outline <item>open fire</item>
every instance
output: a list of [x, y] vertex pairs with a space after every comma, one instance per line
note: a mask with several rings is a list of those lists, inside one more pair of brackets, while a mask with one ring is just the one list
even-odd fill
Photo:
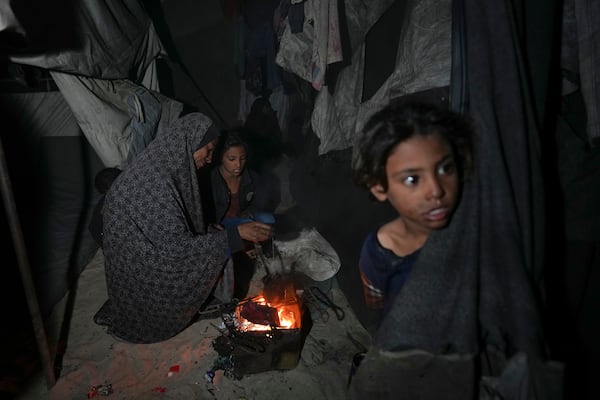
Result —
[[272, 370], [293, 369], [297, 365], [306, 334], [310, 327], [310, 315], [304, 311], [304, 307], [300, 298], [296, 292], [294, 285], [289, 282], [267, 287], [263, 294], [245, 299], [234, 305], [230, 312], [222, 312], [222, 319], [226, 329], [221, 331], [222, 335], [213, 340], [213, 347], [220, 354], [215, 365], [215, 369], [223, 369], [230, 378], [241, 379], [242, 375]]
[[301, 316], [300, 301], [295, 294], [278, 301], [278, 299], [269, 301], [262, 295], [251, 298], [239, 303], [235, 311], [238, 324], [237, 329], [242, 332], [253, 331], [265, 331], [275, 329], [297, 329], [301, 328]]

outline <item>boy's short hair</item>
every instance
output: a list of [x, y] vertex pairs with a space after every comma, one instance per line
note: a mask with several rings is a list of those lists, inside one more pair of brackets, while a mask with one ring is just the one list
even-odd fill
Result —
[[352, 164], [354, 182], [359, 186], [370, 188], [375, 185], [380, 184], [387, 189], [386, 163], [391, 152], [398, 144], [418, 135], [429, 135], [435, 133], [439, 134], [447, 140], [455, 153], [460, 173], [463, 178], [469, 177], [472, 169], [472, 138], [473, 130], [469, 121], [459, 114], [439, 105], [400, 98], [394, 98], [385, 107], [372, 115], [365, 125], [359, 137], [354, 144]]
[[216, 147], [214, 153], [217, 161], [216, 165], [221, 164], [222, 158], [225, 152], [229, 149], [233, 147], [242, 147], [245, 149], [247, 158], [250, 158], [251, 153], [251, 149], [247, 140], [246, 139], [247, 134], [246, 130], [242, 127], [235, 127], [235, 128], [224, 130], [222, 130]]

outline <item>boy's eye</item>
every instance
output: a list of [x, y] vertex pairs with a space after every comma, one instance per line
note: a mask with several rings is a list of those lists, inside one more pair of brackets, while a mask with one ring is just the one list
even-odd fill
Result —
[[417, 184], [419, 179], [418, 176], [417, 176], [411, 175], [413, 176], [408, 176], [403, 179], [403, 183], [407, 186], [413, 186]]
[[456, 164], [454, 161], [450, 161], [439, 166], [438, 170], [438, 174], [443, 175], [448, 175], [453, 174], [456, 170]]

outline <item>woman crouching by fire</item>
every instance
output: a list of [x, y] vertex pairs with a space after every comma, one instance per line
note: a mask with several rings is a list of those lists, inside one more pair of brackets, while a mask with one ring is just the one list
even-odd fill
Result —
[[[108, 326], [108, 333], [124, 341], [135, 343], [152, 343], [166, 340], [182, 331], [193, 321], [214, 291], [225, 297], [232, 295], [233, 287], [223, 287], [227, 279], [222, 279], [225, 266], [231, 254], [243, 248], [243, 240], [259, 243], [268, 239], [271, 234], [270, 225], [252, 221], [221, 231], [208, 231], [203, 217], [202, 200], [196, 172], [211, 163], [213, 151], [218, 142], [219, 131], [209, 118], [199, 113], [190, 113], [176, 120], [169, 130], [152, 141], [116, 179], [106, 196], [104, 215], [104, 250], [108, 299], [94, 317], [95, 323]], [[231, 299], [219, 298], [224, 302]]]

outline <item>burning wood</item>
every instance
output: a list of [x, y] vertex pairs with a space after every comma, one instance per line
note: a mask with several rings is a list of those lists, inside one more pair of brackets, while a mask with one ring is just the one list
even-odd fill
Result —
[[[278, 309], [270, 306], [262, 296], [260, 298], [240, 304], [237, 310], [239, 314], [238, 316], [238, 320], [245, 320], [249, 323], [270, 327], [279, 325]], [[256, 330], [251, 327], [246, 326], [246, 327], [239, 329], [244, 331], [251, 330]], [[263, 329], [255, 329], [259, 331]]]
[[242, 303], [237, 307], [236, 312], [238, 323], [237, 329], [244, 332], [249, 331], [258, 331], [276, 329], [295, 329], [301, 327], [301, 315], [300, 304], [297, 298], [286, 303], [273, 304], [269, 302], [262, 296], [257, 296]]

